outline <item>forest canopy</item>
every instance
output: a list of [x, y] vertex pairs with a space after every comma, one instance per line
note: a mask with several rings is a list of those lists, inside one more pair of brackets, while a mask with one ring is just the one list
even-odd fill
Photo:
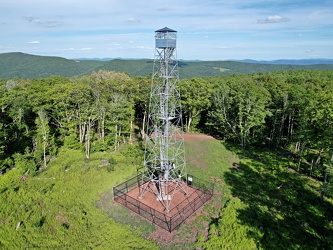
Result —
[[[60, 152], [82, 151], [88, 161], [93, 153], [118, 152], [122, 145], [128, 145], [142, 135], [148, 106], [151, 80], [149, 77], [130, 77], [127, 73], [101, 70], [86, 76], [69, 78], [57, 76], [34, 79], [25, 79], [17, 78], [0, 80], [0, 178], [1, 182], [0, 193], [3, 199], [8, 193], [8, 186], [16, 186], [12, 178], [38, 178]], [[183, 122], [186, 132], [199, 132], [209, 134], [224, 141], [238, 145], [241, 150], [245, 151], [257, 148], [276, 151], [276, 157], [285, 157], [290, 159], [290, 168], [301, 174], [313, 178], [321, 183], [321, 199], [333, 196], [333, 71], [307, 70], [281, 71], [268, 73], [185, 79], [180, 80]], [[32, 199], [44, 206], [40, 194], [56, 187], [45, 181], [44, 186], [45, 190], [35, 194], [26, 194], [25, 199]], [[41, 214], [35, 222], [36, 231], [50, 216], [35, 206], [27, 208], [19, 208], [29, 212], [32, 209], [37, 209]], [[119, 155], [112, 159], [108, 171], [114, 171], [114, 165], [122, 161], [130, 164], [125, 158], [131, 159], [134, 150], [125, 157]], [[61, 212], [57, 214], [64, 234], [68, 228], [70, 217]], [[77, 213], [82, 223], [87, 222], [83, 206]], [[0, 215], [0, 227], [6, 225], [7, 216]], [[64, 168], [70, 167], [75, 162], [71, 161]], [[5, 212], [9, 218], [10, 206]], [[51, 202], [54, 197], [50, 196], [46, 198]], [[104, 218], [98, 217], [101, 224]], [[236, 206], [242, 206], [238, 200]], [[74, 234], [72, 240], [78, 240]], [[135, 235], [133, 243], [138, 240]], [[23, 192], [18, 190], [9, 192]], [[27, 239], [31, 243], [34, 239]]]

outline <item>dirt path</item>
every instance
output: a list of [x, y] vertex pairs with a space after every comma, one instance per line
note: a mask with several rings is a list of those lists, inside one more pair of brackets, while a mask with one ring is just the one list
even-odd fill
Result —
[[184, 134], [184, 140], [186, 141], [201, 140], [201, 141], [214, 139], [213, 137], [208, 135], [202, 134]]

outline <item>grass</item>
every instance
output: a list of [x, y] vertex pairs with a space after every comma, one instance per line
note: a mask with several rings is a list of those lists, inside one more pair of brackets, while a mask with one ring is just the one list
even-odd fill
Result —
[[[230, 191], [226, 186], [222, 179], [223, 174], [229, 171], [232, 163], [238, 160], [236, 155], [226, 149], [220, 141], [216, 140], [193, 140], [185, 143], [187, 168], [188, 173], [207, 181], [214, 182], [215, 188], [215, 194], [211, 201], [199, 210], [195, 216], [191, 217], [184, 223], [176, 231], [171, 234], [164, 232], [168, 237], [161, 236], [154, 237], [159, 245], [160, 249], [196, 249], [196, 238], [198, 234], [204, 234], [207, 238], [208, 229], [213, 218], [218, 218], [221, 210], [224, 205], [228, 200], [230, 195]], [[114, 203], [110, 200], [110, 193], [105, 193], [109, 198], [102, 199], [105, 204], [100, 208], [119, 223], [130, 226], [141, 232], [146, 232], [145, 238], [148, 234], [157, 236], [160, 230], [150, 223], [131, 213], [126, 209]]]
[[[319, 199], [321, 183], [298, 173], [290, 168], [292, 164], [289, 159], [278, 157], [277, 151], [270, 151], [265, 149], [251, 148], [245, 151], [240, 150], [238, 146], [217, 140], [186, 142], [186, 148], [188, 172], [203, 179], [213, 181], [215, 185], [215, 196], [211, 202], [205, 206], [201, 215], [195, 218], [192, 225], [197, 229], [197, 247], [207, 249], [224, 248], [231, 245], [234, 249], [256, 248], [261, 249], [279, 249], [283, 248], [294, 249], [330, 249], [333, 245], [333, 200], [326, 198], [323, 202]], [[232, 162], [239, 164], [239, 169], [231, 168]], [[204, 229], [208, 222], [209, 233]], [[230, 211], [236, 212], [233, 216]]]
[[[194, 216], [189, 218], [176, 232], [156, 240], [146, 240], [159, 233], [155, 226], [130, 212], [112, 201], [112, 187], [136, 174], [136, 164], [141, 164], [142, 158], [141, 151], [135, 146], [128, 145], [117, 152], [105, 152], [93, 153], [88, 161], [83, 152], [77, 150], [61, 149], [57, 158], [52, 160], [46, 169], [36, 175], [21, 182], [19, 169], [14, 169], [0, 177], [0, 193], [1, 197], [0, 210], [0, 249], [38, 248], [55, 249], [137, 249], [192, 249], [196, 248], [209, 249], [231, 245], [235, 249], [242, 249], [246, 246], [259, 249], [331, 249], [333, 245], [333, 200], [325, 198], [322, 202], [319, 198], [321, 183], [298, 173], [289, 168], [290, 164], [287, 160], [276, 156], [276, 152], [253, 148], [243, 152], [233, 145], [214, 139], [209, 140], [195, 140], [186, 142], [187, 172], [200, 178], [214, 183], [215, 187], [214, 197]], [[230, 166], [236, 162], [239, 166], [239, 171]]]
[[[0, 219], [0, 249], [40, 248], [51, 249], [124, 249], [134, 248], [155, 249], [157, 245], [144, 239], [139, 231], [118, 223], [96, 206], [96, 202], [100, 199], [102, 194], [111, 190], [117, 182], [121, 182], [133, 174], [137, 170], [131, 162], [137, 160], [129, 154], [128, 149], [123, 149], [121, 153], [97, 153], [92, 155], [91, 159], [87, 160], [83, 152], [75, 150], [62, 149], [57, 158], [50, 162], [48, 167], [34, 177], [29, 177], [24, 181], [20, 181], [16, 170], [12, 170], [1, 177], [1, 195], [2, 201], [0, 205], [1, 214]], [[98, 167], [100, 163], [111, 158], [117, 159], [117, 164], [113, 172], [108, 171], [106, 167]]]
[[[241, 159], [240, 164], [240, 171], [233, 170], [224, 174], [224, 179], [230, 188], [232, 195], [239, 198], [247, 206], [238, 210], [237, 221], [249, 228], [249, 237], [253, 239], [257, 244], [257, 248], [264, 249], [327, 249], [332, 248], [333, 238], [333, 229], [332, 225], [333, 213], [333, 202], [330, 198], [322, 201], [319, 198], [321, 183], [300, 174], [289, 168], [290, 164], [287, 159], [280, 158], [276, 157], [276, 152], [251, 148], [253, 149], [245, 151], [239, 153]], [[233, 145], [229, 145], [231, 149]]]

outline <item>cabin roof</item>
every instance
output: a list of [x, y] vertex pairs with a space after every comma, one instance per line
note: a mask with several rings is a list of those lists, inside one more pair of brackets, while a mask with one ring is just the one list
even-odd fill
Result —
[[164, 28], [154, 31], [157, 32], [178, 32], [174, 30], [167, 27], [164, 27]]

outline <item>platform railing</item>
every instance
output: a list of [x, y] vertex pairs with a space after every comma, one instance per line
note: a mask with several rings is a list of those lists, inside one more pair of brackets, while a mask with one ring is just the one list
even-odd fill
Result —
[[[168, 214], [159, 212], [159, 211], [126, 194], [141, 185], [144, 184], [142, 180], [142, 176], [138, 175], [118, 185], [113, 188], [114, 198], [115, 201], [120, 204], [158, 226], [170, 232], [178, 227], [190, 216], [208, 201], [213, 196], [214, 186], [212, 183], [205, 182], [194, 176], [187, 176], [186, 181], [187, 185], [195, 189], [195, 192], [169, 211], [169, 214], [173, 214], [173, 216], [168, 216]], [[196, 196], [193, 200], [191, 196]]]

